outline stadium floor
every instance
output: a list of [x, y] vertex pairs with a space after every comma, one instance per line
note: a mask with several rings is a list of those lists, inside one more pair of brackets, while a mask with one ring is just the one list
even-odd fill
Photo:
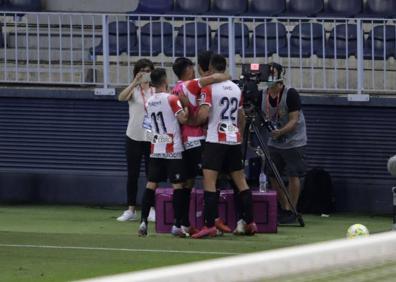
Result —
[[174, 238], [167, 234], [157, 234], [153, 232], [154, 223], [150, 225], [150, 237], [140, 239], [136, 234], [138, 224], [136, 222], [122, 223], [116, 222], [115, 218], [122, 212], [121, 208], [102, 208], [67, 206], [0, 206], [0, 281], [67, 281], [163, 266], [252, 252], [341, 238], [345, 237], [346, 230], [351, 224], [358, 223], [366, 225], [372, 233], [390, 231], [392, 224], [391, 217], [381, 216], [368, 216], [348, 214], [335, 214], [327, 218], [313, 215], [304, 215], [306, 227], [280, 227], [277, 234], [262, 234], [252, 237], [237, 237], [229, 234], [214, 239], [198, 240]]

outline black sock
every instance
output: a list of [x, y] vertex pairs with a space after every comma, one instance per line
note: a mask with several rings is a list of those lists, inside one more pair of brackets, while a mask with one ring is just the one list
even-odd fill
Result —
[[235, 209], [236, 217], [237, 221], [243, 218], [243, 215], [241, 209], [241, 203], [239, 193], [239, 191], [237, 187], [232, 180], [231, 182], [230, 180], [230, 184], [233, 189], [233, 198]]
[[218, 202], [218, 197], [216, 192], [214, 192], [204, 191], [204, 217], [205, 225], [208, 227], [213, 227], [214, 225], [215, 220], [217, 216]]
[[150, 189], [146, 188], [144, 192], [142, 203], [142, 209], [141, 218], [141, 222], [145, 222], [147, 225], [147, 220], [150, 210], [151, 207], [154, 206], [155, 202], [155, 190]]
[[220, 196], [221, 190], [217, 189], [219, 190], [216, 190], [216, 206], [217, 208], [216, 208], [214, 217], [215, 219], [219, 217], [218, 209], [218, 204], [220, 200]]
[[242, 213], [243, 218], [246, 223], [249, 224], [253, 222], [253, 209], [252, 198], [252, 194], [250, 189], [240, 192], [239, 195]]
[[183, 195], [183, 207], [181, 224], [184, 226], [190, 226], [189, 216], [190, 204], [191, 189], [185, 188], [182, 189]]
[[173, 201], [174, 219], [174, 223], [176, 227], [180, 228], [183, 214], [184, 197], [182, 189], [174, 189], [173, 194]]

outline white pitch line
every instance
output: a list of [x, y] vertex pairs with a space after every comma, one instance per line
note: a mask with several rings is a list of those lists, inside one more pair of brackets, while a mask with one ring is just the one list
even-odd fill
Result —
[[159, 253], [164, 253], [187, 254], [193, 254], [216, 255], [237, 255], [241, 253], [221, 252], [200, 251], [176, 250], [171, 250], [149, 249], [139, 249], [119, 248], [115, 248], [93, 247], [89, 247], [67, 246], [39, 245], [17, 244], [0, 244], [0, 247], [6, 247], [29, 248], [53, 249], [61, 249], [82, 250], [105, 251], [113, 251], [132, 252], [136, 252]]

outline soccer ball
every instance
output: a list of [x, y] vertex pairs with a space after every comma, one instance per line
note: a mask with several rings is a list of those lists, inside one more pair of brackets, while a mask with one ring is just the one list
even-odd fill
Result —
[[365, 237], [369, 236], [369, 231], [366, 226], [365, 226], [361, 224], [354, 224], [350, 226], [347, 231], [347, 238], [350, 239], [351, 239], [359, 237]]
[[392, 176], [396, 176], [396, 155], [390, 158], [389, 159], [387, 164], [387, 168], [389, 172]]

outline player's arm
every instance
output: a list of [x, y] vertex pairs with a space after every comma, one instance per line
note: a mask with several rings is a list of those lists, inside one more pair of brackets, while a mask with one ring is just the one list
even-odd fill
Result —
[[208, 85], [221, 82], [226, 81], [231, 79], [231, 76], [229, 74], [223, 73], [215, 73], [206, 77], [203, 77], [199, 79], [199, 83], [201, 86], [202, 87], [208, 86]]
[[237, 125], [240, 133], [243, 134], [245, 130], [246, 120], [245, 116], [245, 112], [244, 112], [243, 108], [239, 108], [241, 109], [238, 109], [238, 123]]
[[210, 108], [212, 105], [212, 90], [211, 86], [209, 86], [202, 88], [202, 89], [200, 97], [200, 107], [197, 114], [190, 117], [188, 124], [194, 126], [198, 126], [206, 123], [208, 119], [209, 115]]
[[131, 100], [133, 96], [134, 88], [138, 86], [143, 75], [143, 72], [139, 72], [135, 77], [131, 84], [127, 87], [119, 94], [118, 99], [120, 101], [127, 101]]
[[170, 95], [168, 98], [168, 101], [170, 106], [178, 121], [182, 124], [186, 124], [188, 120], [188, 108], [183, 108], [179, 98], [178, 97], [174, 95]]

